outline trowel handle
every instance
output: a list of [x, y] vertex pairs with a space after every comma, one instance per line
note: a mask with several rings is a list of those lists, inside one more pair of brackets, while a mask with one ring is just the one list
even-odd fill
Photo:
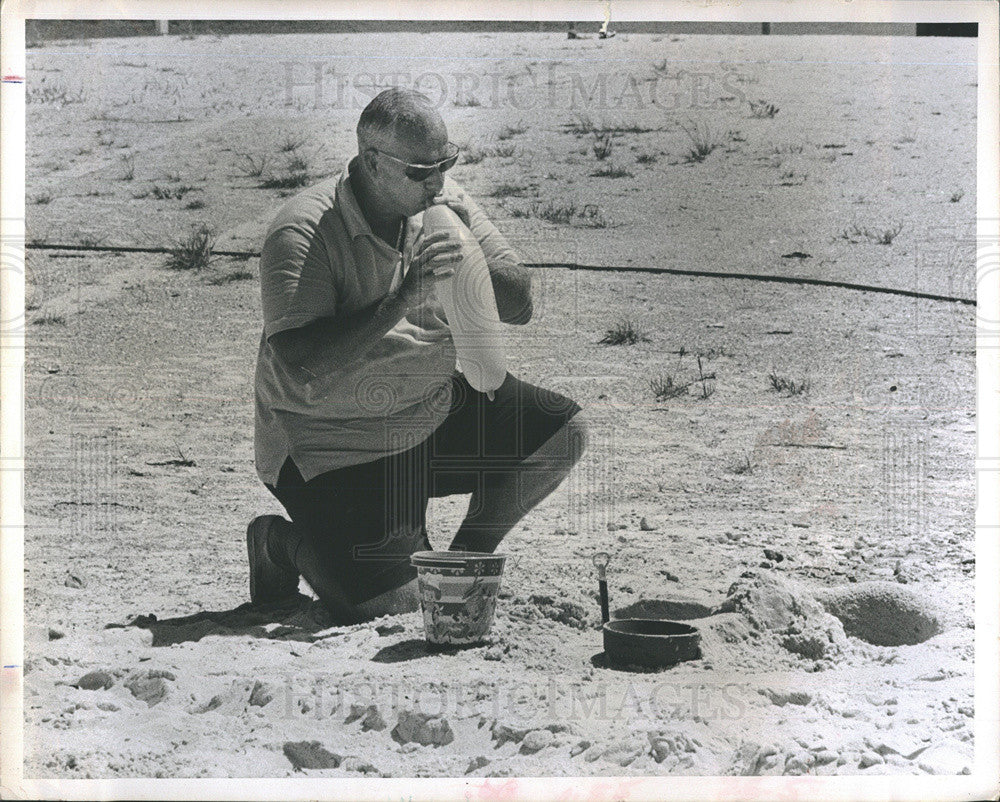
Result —
[[602, 619], [602, 623], [606, 623], [610, 620], [609, 607], [609, 603], [607, 581], [604, 579], [599, 579], [599, 587]]
[[599, 552], [593, 555], [592, 561], [598, 572], [599, 587], [602, 617], [602, 622], [606, 623], [610, 620], [609, 608], [608, 591], [606, 577], [606, 569], [610, 559], [610, 555], [606, 552]]

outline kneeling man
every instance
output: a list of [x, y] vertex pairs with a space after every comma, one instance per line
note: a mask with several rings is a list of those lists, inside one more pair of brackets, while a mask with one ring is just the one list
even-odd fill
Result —
[[340, 624], [418, 609], [415, 572], [408, 559], [414, 551], [430, 549], [424, 522], [429, 497], [472, 493], [467, 514], [448, 548], [491, 553], [516, 523], [561, 483], [585, 449], [586, 434], [576, 402], [508, 375], [492, 399], [472, 388], [456, 367], [456, 350], [434, 284], [449, 277], [460, 255], [460, 243], [446, 232], [423, 236], [421, 213], [433, 203], [447, 203], [475, 236], [486, 258], [501, 321], [524, 325], [532, 315], [530, 275], [498, 230], [454, 182], [443, 175], [460, 157], [439, 114], [426, 96], [412, 90], [390, 89], [373, 98], [357, 124], [358, 152], [341, 175], [298, 194], [283, 207], [268, 231], [260, 260], [264, 322], [255, 375], [255, 459], [258, 475], [285, 508], [291, 521], [275, 515], [256, 517], [247, 530], [251, 601], [256, 605], [281, 605], [295, 600], [301, 575]]

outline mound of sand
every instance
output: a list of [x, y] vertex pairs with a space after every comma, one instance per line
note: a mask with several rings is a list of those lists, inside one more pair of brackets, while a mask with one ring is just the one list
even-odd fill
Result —
[[773, 575], [747, 571], [727, 591], [727, 597], [716, 609], [715, 613], [740, 613], [752, 628], [763, 635], [771, 635], [786, 650], [810, 659], [821, 659], [836, 656], [846, 649], [847, 645], [844, 628], [839, 620], [829, 613], [806, 591]]
[[919, 644], [936, 635], [941, 629], [939, 620], [925, 595], [920, 595], [910, 587], [891, 582], [877, 582], [873, 581], [829, 589], [817, 589], [813, 594], [826, 610], [840, 620], [847, 634], [880, 646], [894, 646]]
[[615, 618], [643, 618], [672, 620], [679, 621], [697, 619], [712, 615], [712, 606], [704, 602], [689, 598], [675, 597], [673, 598], [644, 598], [615, 610]]

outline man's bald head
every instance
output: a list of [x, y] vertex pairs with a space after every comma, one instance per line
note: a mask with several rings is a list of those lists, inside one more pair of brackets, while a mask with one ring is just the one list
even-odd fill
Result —
[[370, 148], [384, 146], [395, 138], [411, 143], [447, 141], [447, 132], [445, 124], [437, 110], [427, 96], [412, 89], [390, 88], [378, 94], [363, 110], [357, 125], [358, 146], [361, 153]]

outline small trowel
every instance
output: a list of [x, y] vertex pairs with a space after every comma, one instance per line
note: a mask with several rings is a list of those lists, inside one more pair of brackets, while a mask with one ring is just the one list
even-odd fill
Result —
[[593, 555], [592, 561], [598, 572], [600, 598], [602, 618], [602, 622], [606, 623], [610, 620], [608, 590], [606, 574], [606, 569], [610, 561], [610, 555], [606, 552], [599, 552]]

